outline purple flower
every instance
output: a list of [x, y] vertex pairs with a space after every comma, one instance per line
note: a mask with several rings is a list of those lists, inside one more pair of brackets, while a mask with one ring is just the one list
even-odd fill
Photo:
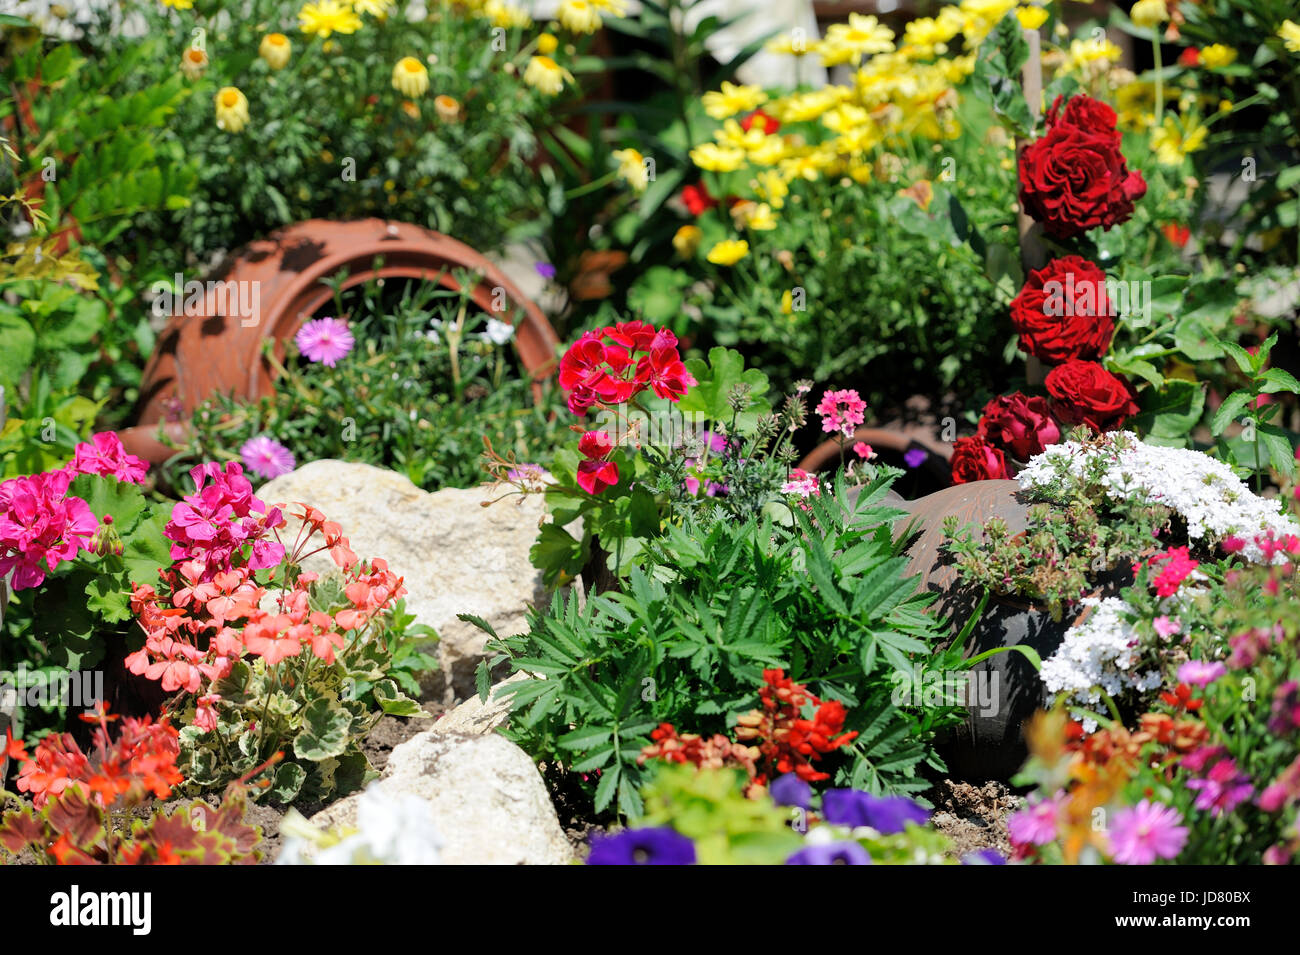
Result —
[[1225, 674], [1228, 670], [1222, 663], [1192, 660], [1185, 663], [1178, 670], [1177, 677], [1180, 682], [1198, 686], [1203, 688]]
[[788, 857], [785, 864], [790, 865], [871, 865], [872, 860], [869, 854], [858, 842], [839, 842], [817, 846], [808, 846]]
[[667, 827], [658, 827], [624, 831], [595, 839], [587, 859], [587, 865], [688, 865], [696, 863], [695, 844], [688, 838]]
[[545, 262], [537, 262], [534, 267], [538, 275], [545, 279], [550, 280], [554, 279], [557, 272], [556, 268], [553, 264]]
[[1180, 825], [1183, 817], [1176, 809], [1144, 799], [1134, 807], [1123, 809], [1115, 813], [1109, 835], [1111, 857], [1116, 863], [1128, 865], [1150, 865], [1157, 859], [1173, 859], [1181, 852], [1188, 839], [1188, 828]]
[[295, 341], [301, 354], [313, 362], [322, 363], [328, 367], [334, 367], [338, 361], [348, 354], [356, 342], [345, 321], [329, 317], [308, 321], [300, 328], [295, 337]]
[[929, 812], [914, 801], [901, 796], [876, 797], [864, 791], [848, 789], [835, 789], [824, 792], [822, 803], [822, 813], [826, 821], [851, 827], [867, 826], [877, 830], [884, 836], [903, 832], [908, 821], [922, 826], [929, 820]]
[[1248, 776], [1238, 770], [1234, 759], [1224, 758], [1213, 764], [1205, 778], [1190, 780], [1187, 784], [1188, 788], [1199, 793], [1194, 804], [1195, 808], [1210, 811], [1214, 817], [1231, 812], [1242, 802], [1249, 798], [1255, 790]]
[[904, 461], [908, 468], [914, 469], [920, 466], [923, 462], [927, 460], [929, 453], [923, 448], [914, 446], [908, 449], [904, 454]]
[[1011, 841], [1017, 845], [1043, 845], [1053, 842], [1056, 838], [1060, 800], [1059, 796], [1051, 799], [1032, 801], [1027, 807], [1012, 814], [1007, 821], [1008, 830]]
[[250, 471], [267, 479], [271, 479], [292, 472], [296, 466], [295, 458], [286, 447], [269, 437], [262, 435], [248, 440], [241, 446], [241, 456], [244, 464]]
[[770, 795], [776, 805], [797, 807], [807, 810], [810, 806], [812, 794], [810, 785], [793, 773], [787, 773], [774, 780], [769, 788]]
[[985, 848], [963, 855], [961, 865], [1007, 865], [1005, 857], [995, 849]]

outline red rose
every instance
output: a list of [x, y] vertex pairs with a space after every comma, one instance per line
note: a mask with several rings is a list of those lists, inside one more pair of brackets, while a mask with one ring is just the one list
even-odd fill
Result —
[[1092, 100], [1077, 104], [1072, 99], [1060, 113], [1060, 103], [1054, 104], [1047, 133], [1023, 150], [1019, 167], [1021, 207], [1056, 238], [1071, 238], [1098, 226], [1108, 229], [1127, 220], [1133, 214], [1133, 203], [1144, 195], [1147, 187], [1140, 173], [1129, 171], [1120, 148], [1112, 110]]
[[1059, 124], [1071, 126], [1112, 139], [1118, 147], [1121, 141], [1121, 135], [1117, 128], [1117, 117], [1114, 111], [1108, 104], [1085, 95], [1075, 96], [1066, 101], [1062, 110], [1064, 96], [1058, 96], [1046, 116], [1046, 122], [1049, 129]]
[[1104, 271], [1088, 260], [1072, 255], [1052, 260], [1042, 269], [1033, 272], [1011, 304], [1011, 321], [1020, 338], [1019, 343], [1022, 350], [1050, 364], [1058, 364], [1073, 358], [1097, 359], [1107, 350], [1114, 330], [1113, 309], [1106, 294]]
[[972, 437], [962, 438], [954, 442], [954, 450], [951, 462], [952, 470], [952, 483], [958, 484], [987, 479], [1003, 479], [1009, 477], [1004, 453], [988, 444], [981, 436], [977, 435]]
[[984, 407], [977, 434], [990, 445], [1008, 452], [1014, 460], [1023, 462], [1042, 452], [1046, 446], [1056, 443], [1060, 440], [1060, 430], [1051, 416], [1047, 400], [1042, 397], [1027, 397], [1019, 392], [995, 398]]
[[1113, 431], [1123, 424], [1124, 419], [1139, 410], [1132, 391], [1127, 382], [1105, 370], [1099, 363], [1079, 360], [1070, 360], [1052, 370], [1046, 377], [1046, 387], [1053, 399], [1052, 408], [1057, 417], [1070, 424], [1085, 424], [1095, 431]]
[[680, 195], [690, 214], [697, 217], [717, 205], [717, 200], [711, 196], [705, 184], [702, 182], [684, 187]]

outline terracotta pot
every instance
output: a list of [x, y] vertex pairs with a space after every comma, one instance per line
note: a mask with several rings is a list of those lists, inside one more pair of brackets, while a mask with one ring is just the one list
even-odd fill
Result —
[[177, 315], [168, 321], [142, 377], [138, 425], [121, 435], [129, 450], [157, 464], [172, 452], [156, 439], [157, 423], [170, 415], [188, 417], [202, 401], [219, 392], [253, 400], [273, 393], [273, 374], [261, 352], [264, 339], [273, 340], [278, 357], [302, 323], [330, 301], [333, 292], [320, 281], [345, 270], [344, 290], [378, 278], [437, 281], [447, 288], [460, 289], [450, 270], [467, 269], [483, 276], [471, 293], [472, 300], [487, 312], [501, 309], [502, 297], [523, 310], [514, 341], [523, 365], [534, 380], [534, 395], [541, 396], [541, 381], [554, 374], [559, 338], [545, 316], [507, 277], [480, 253], [445, 235], [410, 224], [370, 219], [346, 222], [310, 220], [292, 225], [240, 250], [214, 278], [218, 281], [254, 284], [231, 287], [258, 290], [258, 314], [238, 314], [238, 306], [213, 290], [206, 293], [200, 315]]
[[[979, 695], [971, 705], [965, 725], [954, 728], [938, 747], [951, 773], [965, 779], [1008, 779], [1020, 769], [1028, 753], [1023, 740], [1023, 723], [1049, 699], [1036, 670], [1021, 653], [998, 653], [971, 669], [971, 684]], [[952, 621], [954, 636], [979, 603], [981, 588], [962, 584], [955, 567], [939, 549], [944, 537], [942, 525], [947, 516], [956, 515], [960, 526], [981, 525], [994, 516], [1003, 519], [1013, 535], [1027, 529], [1028, 505], [1019, 497], [1019, 485], [1013, 480], [988, 480], [957, 485], [916, 500], [899, 503], [913, 518], [906, 573], [920, 576], [919, 588], [938, 595], [928, 612]], [[1044, 659], [1056, 651], [1074, 620], [1067, 615], [1057, 622], [1040, 605], [993, 595], [965, 646], [967, 658], [997, 647], [1019, 645], [1031, 647]]]

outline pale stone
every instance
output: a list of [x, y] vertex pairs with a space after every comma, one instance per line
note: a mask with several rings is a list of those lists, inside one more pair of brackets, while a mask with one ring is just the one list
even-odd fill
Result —
[[[443, 864], [563, 865], [572, 862], [576, 856], [561, 827], [538, 768], [524, 751], [498, 734], [474, 735], [428, 730], [394, 748], [380, 780], [373, 784], [390, 795], [411, 794], [427, 802], [431, 820], [445, 843], [440, 853]], [[355, 826], [357, 793], [336, 802], [311, 818], [311, 824], [322, 829]]]

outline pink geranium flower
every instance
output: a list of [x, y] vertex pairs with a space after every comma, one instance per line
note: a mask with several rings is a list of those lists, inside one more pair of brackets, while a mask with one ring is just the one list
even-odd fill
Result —
[[91, 442], [78, 443], [74, 450], [74, 460], [65, 468], [73, 478], [78, 474], [86, 474], [111, 477], [121, 482], [143, 484], [149, 466], [147, 462], [127, 452], [115, 432], [101, 432], [92, 436]]
[[1180, 682], [1204, 688], [1225, 674], [1228, 670], [1223, 663], [1194, 660], [1182, 664], [1178, 671], [1177, 676]]
[[295, 341], [301, 354], [313, 362], [321, 363], [328, 367], [334, 367], [338, 361], [347, 355], [354, 346], [355, 340], [344, 321], [335, 318], [326, 317], [307, 322], [300, 328], [295, 337]]
[[1144, 799], [1134, 807], [1116, 811], [1109, 833], [1111, 859], [1120, 864], [1131, 865], [1150, 865], [1157, 859], [1173, 859], [1181, 852], [1188, 839], [1189, 828], [1179, 825], [1183, 819], [1176, 809]]
[[268, 480], [292, 472], [296, 466], [295, 458], [286, 447], [268, 436], [262, 435], [248, 440], [241, 446], [241, 455], [244, 465], [252, 472]]
[[63, 470], [12, 479], [0, 484], [0, 578], [12, 571], [11, 585], [15, 591], [39, 586], [61, 562], [74, 559], [79, 552], [90, 550], [89, 542], [98, 527], [98, 521], [84, 500], [66, 495], [71, 476]]

